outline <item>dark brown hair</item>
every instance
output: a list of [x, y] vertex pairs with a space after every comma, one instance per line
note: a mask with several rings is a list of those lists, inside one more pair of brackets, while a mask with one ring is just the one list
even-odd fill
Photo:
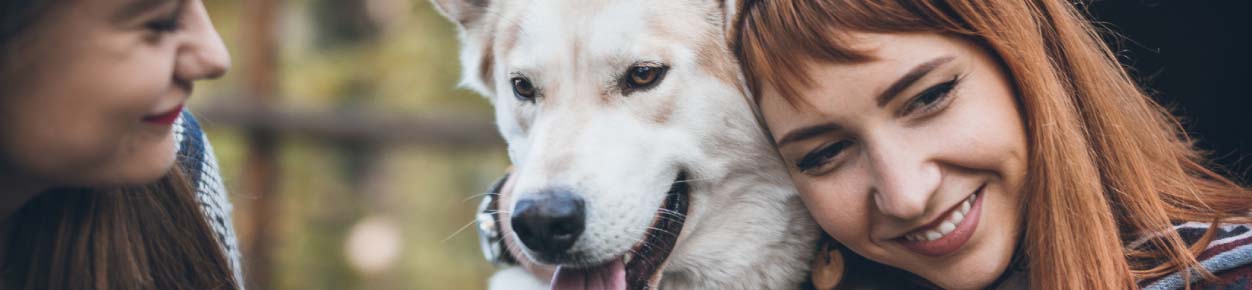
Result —
[[[1022, 211], [1025, 230], [1019, 244], [1026, 263], [1031, 289], [1135, 289], [1137, 281], [1161, 276], [1195, 267], [1206, 279], [1214, 277], [1195, 260], [1198, 253], [1206, 248], [1219, 222], [1248, 223], [1252, 192], [1214, 170], [1202, 152], [1196, 149], [1177, 120], [1141, 90], [1123, 68], [1087, 18], [1069, 2], [1058, 0], [981, 0], [959, 1], [925, 0], [874, 1], [848, 0], [748, 0], [737, 23], [739, 34], [733, 42], [735, 53], [744, 67], [749, 88], [757, 99], [766, 88], [799, 107], [798, 89], [810, 85], [806, 62], [842, 63], [868, 60], [868, 54], [852, 49], [846, 32], [896, 33], [937, 33], [971, 40], [992, 52], [1002, 63], [1015, 86], [1029, 141], [1028, 177], [1023, 189]], [[1215, 223], [1201, 241], [1189, 246], [1172, 228], [1172, 223], [1186, 221]], [[1149, 250], [1126, 247], [1127, 242], [1147, 237]]]
[[182, 170], [176, 167], [165, 177], [147, 186], [110, 189], [66, 189], [43, 193], [23, 206], [6, 222], [12, 225], [3, 263], [3, 288], [8, 290], [103, 289], [237, 289], [237, 285], [223, 250], [195, 198], [195, 192]]

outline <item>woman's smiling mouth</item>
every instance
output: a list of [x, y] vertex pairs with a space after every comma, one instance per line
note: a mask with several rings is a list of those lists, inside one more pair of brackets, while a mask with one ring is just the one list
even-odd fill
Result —
[[914, 252], [927, 256], [935, 257], [947, 255], [957, 251], [968, 242], [977, 227], [980, 218], [983, 193], [986, 186], [985, 184], [968, 197], [948, 211], [936, 221], [892, 240], [900, 243], [906, 248]]
[[184, 104], [179, 104], [174, 108], [162, 113], [151, 115], [145, 116], [141, 119], [144, 122], [162, 125], [166, 126], [171, 125], [175, 122], [180, 115], [182, 111]]

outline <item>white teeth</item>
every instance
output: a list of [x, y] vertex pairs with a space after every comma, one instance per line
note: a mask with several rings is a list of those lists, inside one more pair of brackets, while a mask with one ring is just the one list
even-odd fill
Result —
[[631, 260], [633, 255], [630, 253], [625, 253], [623, 256], [622, 260], [623, 264], [628, 264]]
[[920, 229], [911, 234], [907, 234], [904, 238], [908, 241], [931, 241], [939, 239], [954, 231], [957, 225], [961, 224], [967, 215], [977, 195], [972, 195], [961, 202], [960, 207], [950, 213], [937, 227], [925, 229]]
[[945, 221], [941, 224], [939, 228], [939, 232], [943, 235], [946, 235], [950, 233], [955, 229], [955, 225], [953, 223]]

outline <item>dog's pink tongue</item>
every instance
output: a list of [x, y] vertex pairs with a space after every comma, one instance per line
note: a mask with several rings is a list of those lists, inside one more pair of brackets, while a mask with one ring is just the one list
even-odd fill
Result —
[[620, 258], [609, 263], [591, 268], [579, 269], [562, 267], [558, 267], [552, 281], [552, 286], [551, 290], [622, 290], [626, 289], [624, 264]]

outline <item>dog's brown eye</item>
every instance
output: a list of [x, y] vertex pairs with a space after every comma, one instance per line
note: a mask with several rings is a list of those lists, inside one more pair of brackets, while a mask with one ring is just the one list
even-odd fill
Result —
[[628, 71], [625, 81], [626, 89], [631, 90], [636, 90], [647, 89], [655, 86], [664, 76], [667, 68], [665, 66], [655, 65], [634, 65]]
[[530, 81], [525, 78], [521, 77], [515, 77], [511, 79], [513, 90], [515, 95], [519, 100], [528, 101], [533, 101], [536, 93], [536, 89], [531, 83]]

